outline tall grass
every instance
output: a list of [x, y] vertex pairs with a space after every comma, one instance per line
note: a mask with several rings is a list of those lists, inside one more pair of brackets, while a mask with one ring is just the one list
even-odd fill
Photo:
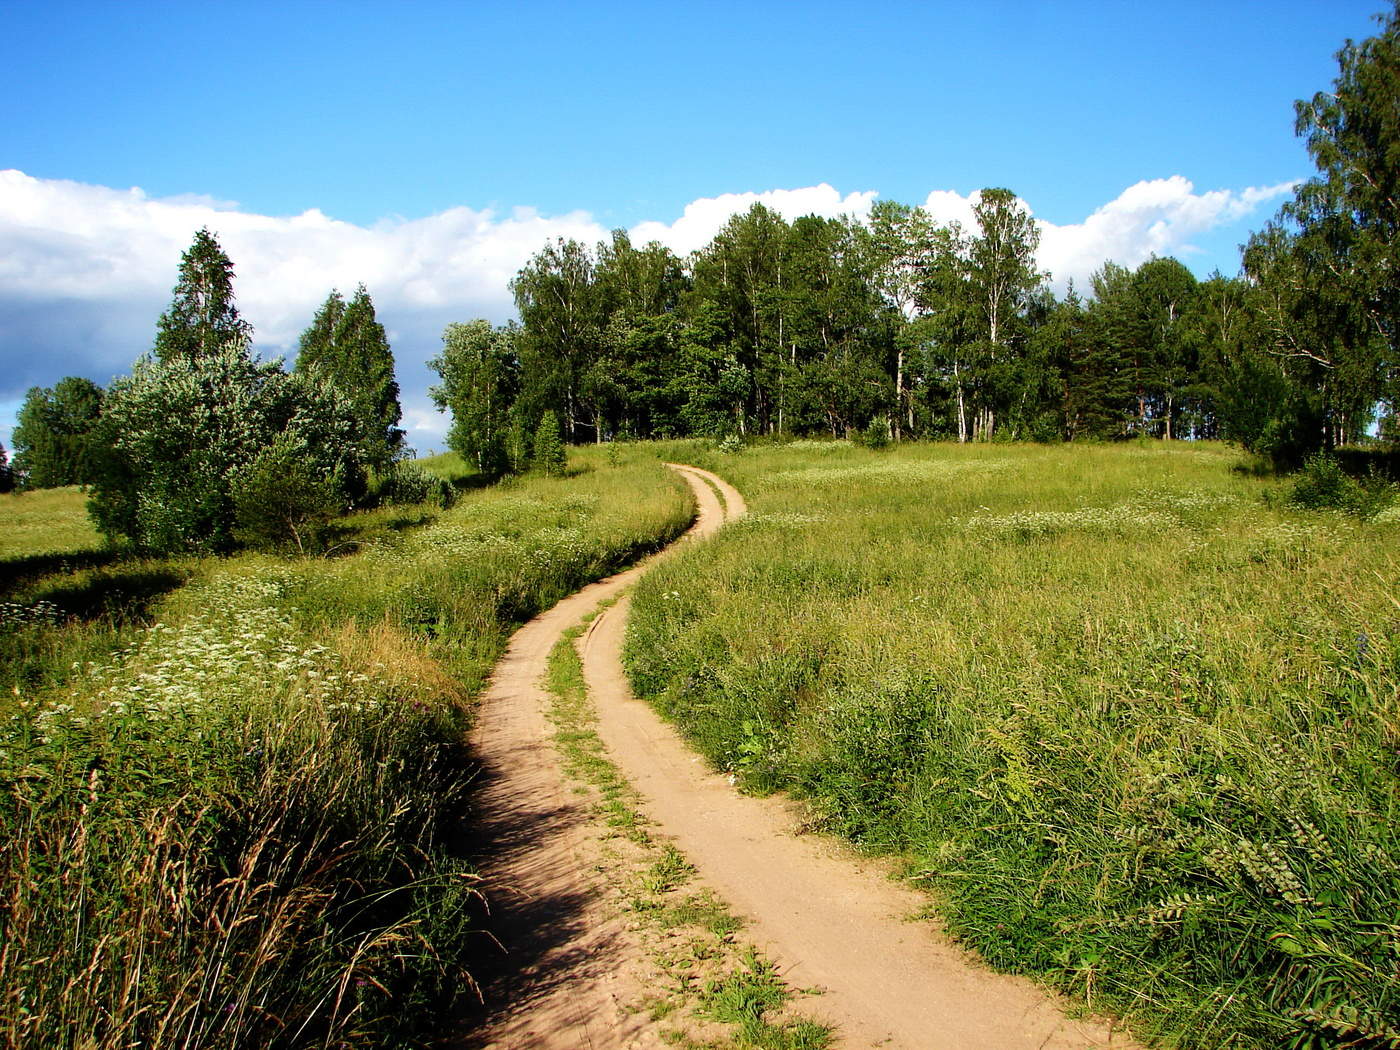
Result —
[[1400, 790], [1400, 578], [1396, 524], [1268, 507], [1271, 483], [1232, 470], [1234, 454], [1215, 447], [906, 447], [880, 455], [832, 442], [748, 450], [719, 466], [748, 496], [751, 518], [648, 575], [634, 604], [628, 663], [633, 682], [716, 763], [754, 790], [786, 788], [806, 798], [825, 825], [873, 848], [906, 854], [911, 877], [932, 889], [953, 930], [999, 967], [1039, 975], [1091, 1002], [1123, 1012], [1144, 1034], [1181, 1047], [1400, 1046], [1400, 836], [1395, 819]]
[[[252, 556], [199, 564], [193, 582], [150, 606], [157, 622], [117, 639], [114, 652], [95, 651], [74, 634], [69, 672], [62, 682], [16, 683], [0, 715], [0, 1046], [34, 1048], [380, 1046], [421, 1045], [439, 1011], [470, 988], [471, 931], [467, 905], [483, 888], [453, 849], [471, 766], [462, 744], [472, 696], [517, 620], [682, 529], [692, 512], [688, 496], [654, 461], [630, 460], [558, 481], [528, 480], [474, 494], [425, 528], [369, 543], [355, 556], [287, 562]], [[58, 648], [75, 621], [48, 624]]]

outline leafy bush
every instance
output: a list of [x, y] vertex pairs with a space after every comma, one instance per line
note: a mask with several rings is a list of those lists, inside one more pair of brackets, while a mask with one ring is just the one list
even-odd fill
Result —
[[449, 481], [411, 461], [399, 461], [380, 482], [377, 495], [380, 503], [405, 506], [429, 503], [443, 509], [451, 508], [456, 499], [456, 490]]
[[230, 482], [235, 515], [234, 538], [249, 547], [278, 550], [294, 546], [299, 554], [318, 545], [321, 530], [345, 508], [344, 487], [336, 474], [318, 475], [310, 465], [313, 461], [301, 439], [294, 435], [281, 434], [249, 463], [231, 471]]
[[891, 442], [891, 429], [888, 417], [873, 417], [862, 432], [860, 443], [866, 447], [875, 450], [881, 450], [887, 448]]
[[533, 464], [548, 476], [559, 477], [565, 473], [567, 461], [565, 449], [561, 438], [558, 419], [553, 411], [546, 411], [543, 415], [536, 431], [533, 450]]
[[139, 360], [130, 376], [113, 383], [98, 428], [106, 450], [89, 507], [97, 524], [109, 538], [129, 537], [139, 549], [155, 552], [193, 551], [226, 552], [233, 548], [238, 517], [234, 494], [235, 476], [283, 438], [289, 443], [278, 455], [297, 447], [306, 474], [321, 483], [334, 478], [342, 508], [364, 492], [364, 473], [353, 407], [341, 395], [314, 376], [286, 374], [278, 362], [255, 361], [245, 344], [234, 344], [205, 356]]
[[1310, 510], [1337, 510], [1363, 518], [1371, 518], [1390, 505], [1394, 498], [1394, 486], [1383, 478], [1373, 474], [1363, 482], [1349, 476], [1336, 458], [1320, 453], [1310, 458], [1296, 476], [1287, 498], [1293, 506]]

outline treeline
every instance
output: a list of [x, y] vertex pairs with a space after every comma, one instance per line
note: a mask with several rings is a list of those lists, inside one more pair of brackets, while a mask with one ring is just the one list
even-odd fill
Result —
[[845, 435], [871, 428], [893, 438], [1109, 440], [1133, 436], [1231, 439], [1286, 465], [1365, 437], [1374, 422], [1393, 434], [1397, 387], [1396, 331], [1400, 313], [1400, 187], [1396, 13], [1391, 13], [1378, 36], [1343, 47], [1335, 90], [1298, 104], [1298, 126], [1319, 171], [1244, 249], [1240, 274], [1199, 280], [1175, 258], [1152, 258], [1133, 270], [1107, 261], [1085, 287], [1056, 298], [1035, 262], [1039, 230], [1020, 202], [1005, 188], [981, 191], [971, 228], [936, 223], [921, 208], [877, 201], [867, 220], [805, 216], [790, 222], [760, 204], [733, 218], [705, 247], [682, 260], [657, 242], [637, 247], [622, 230], [592, 249], [574, 240], [547, 243], [512, 282], [520, 323], [494, 329], [485, 322], [448, 328], [436, 401], [453, 412], [452, 446], [485, 467], [507, 461], [501, 445], [554, 410], [569, 442], [708, 434]]
[[495, 328], [482, 321], [450, 327], [435, 365], [445, 382], [435, 391], [439, 404], [454, 411], [453, 446], [486, 466], [517, 415], [527, 431], [546, 409], [556, 412], [572, 442], [727, 433], [847, 436], [876, 424], [892, 437], [973, 440], [1107, 440], [1135, 436], [1231, 439], [1287, 462], [1364, 436], [1378, 410], [1389, 413], [1394, 394], [1394, 346], [1374, 329], [1331, 314], [1346, 330], [1323, 327], [1312, 295], [1339, 295], [1335, 277], [1299, 268], [1307, 234], [1276, 223], [1250, 240], [1241, 275], [1199, 280], [1175, 258], [1151, 258], [1134, 271], [1110, 261], [1092, 275], [1089, 288], [1055, 296], [1034, 264], [1038, 230], [1013, 193], [996, 188], [982, 192], [973, 229], [936, 224], [919, 208], [877, 201], [868, 220], [806, 216], [790, 222], [760, 204], [733, 218], [705, 248], [683, 261], [657, 242], [638, 249], [622, 230], [592, 251], [574, 240], [547, 244], [512, 284], [521, 323]]
[[287, 371], [280, 360], [262, 361], [251, 350], [251, 327], [239, 315], [234, 297], [232, 263], [206, 228], [183, 255], [171, 305], [159, 319], [152, 350], [105, 390], [85, 378], [67, 377], [51, 388], [31, 388], [21, 408], [14, 434], [16, 477], [26, 486], [90, 485], [89, 510], [102, 533], [149, 552], [197, 551], [226, 552], [240, 545], [305, 549], [306, 541], [333, 517], [366, 502], [374, 482], [391, 497], [396, 484], [423, 499], [433, 485], [399, 464], [406, 452], [392, 351], [368, 293], [362, 285], [348, 301], [334, 290], [302, 336], [295, 370]]

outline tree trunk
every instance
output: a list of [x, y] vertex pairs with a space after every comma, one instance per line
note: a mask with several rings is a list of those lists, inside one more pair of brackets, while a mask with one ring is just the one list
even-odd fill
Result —
[[902, 346], [897, 348], [896, 375], [895, 391], [896, 395], [896, 404], [892, 420], [892, 437], [894, 442], [898, 443], [901, 439], [901, 418], [904, 406], [904, 354]]
[[958, 443], [966, 443], [968, 439], [965, 399], [960, 377], [960, 369], [958, 364], [955, 360], [954, 367], [955, 383], [957, 390], [958, 416]]

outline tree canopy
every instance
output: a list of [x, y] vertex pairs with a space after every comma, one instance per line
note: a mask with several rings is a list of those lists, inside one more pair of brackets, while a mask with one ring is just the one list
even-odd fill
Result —
[[332, 291], [301, 338], [296, 365], [297, 372], [317, 374], [336, 387], [353, 404], [360, 431], [356, 439], [367, 462], [380, 470], [386, 470], [403, 448], [404, 433], [398, 426], [402, 416], [393, 355], [383, 325], [378, 322], [371, 297], [362, 283], [347, 303], [336, 289]]
[[52, 388], [35, 387], [30, 389], [19, 411], [12, 439], [16, 454], [14, 468], [27, 487], [41, 488], [90, 483], [95, 477], [97, 450], [93, 433], [102, 410], [103, 390], [91, 381], [80, 377], [65, 377]]
[[159, 317], [154, 348], [155, 356], [162, 361], [209, 356], [249, 337], [251, 327], [238, 316], [233, 289], [233, 264], [206, 227], [196, 233], [190, 248], [183, 253], [170, 307]]

